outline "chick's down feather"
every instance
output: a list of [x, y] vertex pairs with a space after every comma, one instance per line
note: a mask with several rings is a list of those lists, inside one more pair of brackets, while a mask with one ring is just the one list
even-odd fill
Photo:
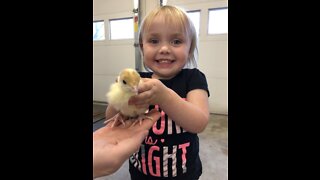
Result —
[[125, 68], [127, 69], [122, 70], [117, 78], [116, 82], [112, 84], [111, 85], [109, 90], [106, 95], [107, 99], [108, 105], [110, 105], [120, 113], [113, 119], [105, 121], [105, 123], [107, 123], [111, 121], [114, 121], [112, 125], [110, 126], [113, 127], [119, 120], [122, 124], [126, 125], [124, 121], [130, 119], [134, 119], [140, 122], [140, 125], [143, 119], [148, 118], [150, 119], [150, 117], [144, 115], [146, 112], [148, 108], [138, 108], [134, 105], [129, 105], [128, 102], [131, 96], [139, 94], [138, 93], [138, 89], [139, 83], [143, 83], [139, 74], [136, 70], [129, 68]]

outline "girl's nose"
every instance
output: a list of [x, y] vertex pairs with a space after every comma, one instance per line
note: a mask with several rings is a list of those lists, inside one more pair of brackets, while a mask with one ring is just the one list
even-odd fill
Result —
[[165, 43], [161, 45], [160, 48], [159, 52], [162, 54], [166, 54], [170, 53], [170, 49], [168, 44], [166, 43]]

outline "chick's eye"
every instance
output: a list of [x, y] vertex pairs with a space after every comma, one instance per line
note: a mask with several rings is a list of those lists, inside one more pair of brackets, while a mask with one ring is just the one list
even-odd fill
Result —
[[122, 84], [127, 84], [125, 80], [121, 81], [124, 83]]

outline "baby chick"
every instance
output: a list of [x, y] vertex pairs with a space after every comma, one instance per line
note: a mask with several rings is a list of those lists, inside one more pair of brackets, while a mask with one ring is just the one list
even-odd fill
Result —
[[[110, 105], [118, 111], [119, 111], [119, 113], [114, 119], [108, 120], [104, 122], [105, 124], [111, 121], [114, 121], [112, 125], [110, 126], [113, 127], [119, 120], [124, 126], [125, 124], [124, 120], [133, 119], [139, 120], [141, 126], [141, 121], [145, 118], [152, 119], [152, 118], [144, 115], [146, 112], [148, 108], [138, 108], [134, 105], [129, 105], [128, 102], [131, 96], [139, 94], [138, 93], [138, 85], [142, 82], [139, 74], [136, 70], [129, 68], [125, 68], [127, 69], [122, 70], [117, 78], [116, 82], [111, 85], [109, 90], [106, 95], [109, 106]], [[134, 125], [137, 121], [132, 124]]]

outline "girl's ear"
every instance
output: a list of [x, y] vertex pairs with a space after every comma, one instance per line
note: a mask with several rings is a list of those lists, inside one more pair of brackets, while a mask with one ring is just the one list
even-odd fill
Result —
[[143, 44], [142, 43], [138, 44], [140, 45], [140, 50], [143, 55]]

